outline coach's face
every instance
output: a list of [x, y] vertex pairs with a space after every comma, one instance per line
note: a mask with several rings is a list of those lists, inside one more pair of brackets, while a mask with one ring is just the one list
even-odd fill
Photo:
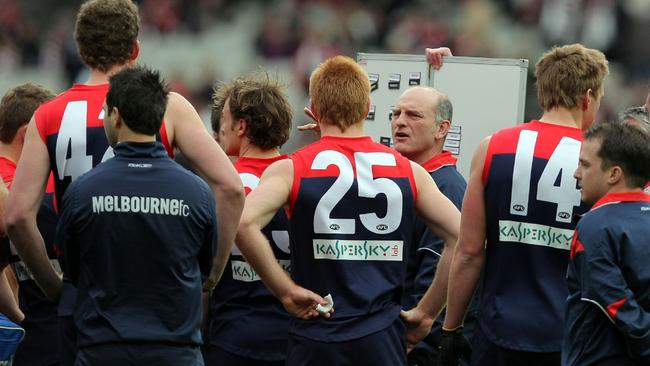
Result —
[[394, 143], [394, 149], [409, 159], [419, 163], [423, 163], [422, 159], [429, 160], [424, 156], [432, 149], [435, 143], [435, 109], [437, 104], [438, 96], [431, 90], [420, 88], [414, 88], [406, 91], [402, 94], [392, 112], [391, 125], [392, 136]]
[[601, 145], [600, 139], [594, 138], [584, 140], [581, 148], [578, 168], [575, 171], [574, 176], [578, 181], [581, 188], [581, 199], [589, 204], [593, 204], [606, 194], [609, 188], [607, 181], [610, 169], [603, 169], [602, 160], [598, 155]]

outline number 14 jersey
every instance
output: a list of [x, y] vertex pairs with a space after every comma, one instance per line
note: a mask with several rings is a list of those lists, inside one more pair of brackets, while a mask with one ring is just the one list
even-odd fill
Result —
[[529, 123], [499, 131], [492, 136], [488, 147], [482, 177], [485, 189], [486, 232], [487, 236], [486, 259], [478, 306], [478, 319], [482, 331], [490, 340], [501, 347], [531, 352], [558, 352], [561, 346], [564, 303], [568, 295], [565, 279], [576, 216], [585, 213], [588, 207], [581, 202], [576, 179], [572, 176], [577, 167], [583, 132], [577, 128], [533, 121]]

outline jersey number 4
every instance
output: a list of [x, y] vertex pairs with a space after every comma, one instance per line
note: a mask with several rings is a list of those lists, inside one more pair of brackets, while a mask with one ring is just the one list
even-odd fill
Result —
[[[71, 177], [72, 181], [93, 168], [93, 157], [87, 154], [87, 101], [74, 101], [67, 104], [62, 118], [56, 143], [56, 164], [58, 172], [58, 179], [63, 180], [67, 176]], [[103, 155], [102, 162], [113, 156], [112, 148], [109, 147]], [[103, 120], [103, 109], [98, 118]]]
[[[385, 234], [393, 232], [399, 227], [402, 216], [402, 192], [395, 182], [387, 178], [373, 178], [372, 166], [396, 166], [395, 155], [381, 152], [356, 152], [354, 156], [359, 197], [374, 198], [380, 194], [385, 196], [387, 203], [386, 216], [380, 217], [375, 213], [366, 213], [359, 215], [360, 222], [368, 230], [377, 234]], [[314, 216], [314, 232], [320, 234], [355, 234], [356, 219], [350, 218], [331, 218], [331, 212], [352, 186], [354, 181], [354, 170], [349, 159], [342, 153], [331, 150], [326, 150], [319, 153], [312, 162], [311, 170], [325, 170], [331, 165], [337, 166], [339, 170], [339, 175], [317, 204]]]
[[[581, 144], [578, 140], [568, 137], [563, 137], [552, 153], [538, 181], [536, 199], [542, 201], [553, 203], [557, 205], [555, 220], [559, 222], [570, 223], [572, 219], [574, 207], [580, 206], [581, 193], [576, 186], [576, 181], [573, 174], [578, 165], [579, 155]], [[513, 169], [510, 214], [524, 217], [528, 214], [531, 177], [534, 153], [538, 132], [524, 129], [519, 136]]]

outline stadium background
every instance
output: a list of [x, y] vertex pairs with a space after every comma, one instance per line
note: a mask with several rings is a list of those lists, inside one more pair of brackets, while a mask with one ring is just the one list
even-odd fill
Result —
[[[322, 59], [340, 53], [355, 57], [357, 52], [410, 53], [423, 54], [425, 47], [449, 46], [455, 55], [506, 58], [525, 58], [530, 60], [525, 120], [538, 117], [541, 113], [536, 101], [533, 75], [535, 61], [552, 45], [578, 42], [605, 52], [610, 62], [610, 75], [607, 79], [605, 97], [597, 120], [616, 118], [617, 112], [629, 106], [642, 105], [648, 92], [650, 76], [650, 0], [435, 0], [423, 1], [373, 0], [247, 0], [140, 0], [141, 29], [140, 33], [141, 51], [139, 62], [161, 70], [172, 88], [190, 100], [208, 124], [211, 88], [214, 83], [263, 68], [286, 84], [295, 115], [294, 127], [306, 121], [301, 110], [308, 104], [307, 89], [309, 74]], [[72, 34], [75, 14], [82, 1], [76, 0], [39, 1], [35, 0], [0, 0], [0, 93], [21, 82], [37, 82], [59, 93], [73, 82], [85, 80], [85, 70], [77, 55]], [[293, 138], [286, 150], [298, 142]]]

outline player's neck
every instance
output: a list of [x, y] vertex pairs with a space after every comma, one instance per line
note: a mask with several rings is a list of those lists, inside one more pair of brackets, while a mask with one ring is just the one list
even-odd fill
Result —
[[147, 135], [139, 133], [134, 132], [127, 129], [121, 129], [118, 134], [118, 142], [134, 142], [138, 143], [151, 142], [157, 141], [155, 135]]
[[363, 123], [356, 123], [348, 127], [343, 131], [336, 125], [325, 123], [320, 123], [320, 128], [321, 136], [347, 137], [358, 137], [364, 135], [363, 127]]
[[557, 108], [550, 110], [546, 110], [540, 118], [539, 120], [546, 123], [564, 126], [580, 128], [582, 127], [583, 112], [578, 108], [571, 109], [561, 108]]
[[624, 182], [620, 182], [622, 183], [616, 185], [610, 186], [610, 187], [606, 194], [623, 193], [631, 192], [632, 193], [639, 193], [644, 191], [644, 189], [640, 187], [630, 187], [626, 184]]
[[17, 164], [20, 158], [22, 150], [22, 144], [6, 144], [0, 142], [0, 156], [12, 161]]
[[113, 65], [108, 71], [104, 72], [100, 70], [94, 68], [90, 68], [90, 73], [88, 81], [84, 84], [89, 85], [95, 85], [108, 84], [110, 76], [118, 72], [124, 68], [125, 64], [120, 65]]
[[250, 143], [242, 143], [242, 146], [240, 148], [239, 157], [254, 158], [264, 158], [264, 159], [276, 157], [280, 155], [278, 149], [274, 148], [268, 149], [264, 149], [260, 147], [249, 142]]

